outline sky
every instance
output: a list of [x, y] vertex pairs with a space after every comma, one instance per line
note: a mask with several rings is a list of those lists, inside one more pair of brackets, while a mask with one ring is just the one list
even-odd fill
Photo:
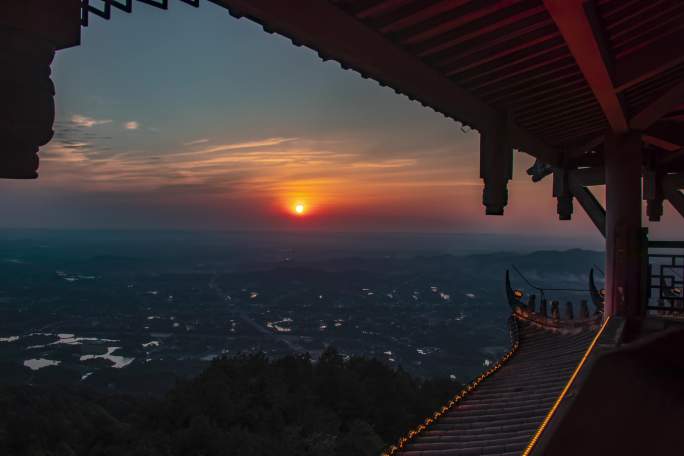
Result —
[[[168, 12], [135, 2], [133, 15], [115, 11], [111, 22], [92, 17], [88, 28], [83, 29], [81, 46], [58, 52], [53, 66], [57, 113], [54, 140], [41, 149], [40, 178], [34, 181], [0, 181], [0, 227], [150, 229], [387, 231], [524, 234], [586, 240], [596, 247], [601, 237], [577, 204], [573, 221], [558, 222], [549, 179], [534, 185], [524, 171], [533, 161], [524, 153], [515, 153], [515, 177], [509, 185], [510, 202], [504, 217], [484, 216], [478, 166], [479, 135], [437, 113], [332, 62], [322, 62], [312, 50], [293, 46], [288, 39], [267, 33], [247, 19], [236, 20], [224, 10], [206, 1], [197, 9], [172, 1]], [[662, 237], [681, 231], [682, 224], [667, 206], [665, 221], [651, 230]], [[305, 214], [296, 216], [292, 208], [299, 203], [305, 206]]]

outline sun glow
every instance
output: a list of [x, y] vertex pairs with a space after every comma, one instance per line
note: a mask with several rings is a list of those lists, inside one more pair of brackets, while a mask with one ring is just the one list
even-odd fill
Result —
[[304, 204], [300, 203], [296, 203], [294, 207], [294, 212], [298, 215], [303, 215], [305, 211], [305, 207]]

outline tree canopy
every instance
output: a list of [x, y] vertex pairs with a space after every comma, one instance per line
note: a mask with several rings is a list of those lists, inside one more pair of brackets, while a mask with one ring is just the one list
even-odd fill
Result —
[[375, 359], [355, 357], [345, 360], [333, 349], [327, 349], [316, 363], [307, 356], [290, 356], [271, 360], [261, 353], [218, 359], [196, 378], [178, 383], [164, 398], [156, 399], [104, 394], [72, 388], [20, 386], [0, 388], [0, 454], [40, 456], [111, 455], [159, 456], [164, 455], [222, 456], [227, 455], [263, 456], [278, 455], [376, 455], [410, 428], [414, 427], [448, 400], [460, 386], [449, 380], [425, 380], [414, 378], [401, 369], [394, 369]]

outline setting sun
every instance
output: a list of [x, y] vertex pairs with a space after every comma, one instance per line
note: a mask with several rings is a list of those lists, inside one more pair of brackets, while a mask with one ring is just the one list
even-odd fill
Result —
[[296, 214], [301, 215], [305, 212], [305, 207], [303, 204], [299, 203], [295, 205], [294, 210]]

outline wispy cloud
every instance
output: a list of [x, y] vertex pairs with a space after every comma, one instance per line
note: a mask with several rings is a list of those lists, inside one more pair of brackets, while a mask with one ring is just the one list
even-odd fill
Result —
[[416, 164], [416, 159], [396, 159], [394, 160], [368, 161], [364, 161], [352, 163], [351, 166], [354, 168], [378, 169], [387, 168], [400, 168], [412, 166]]
[[184, 143], [182, 144], [185, 146], [191, 146], [208, 143], [210, 140], [206, 138], [200, 138], [202, 139], [198, 139]]
[[273, 138], [268, 138], [260, 140], [222, 144], [218, 145], [194, 152], [195, 153], [213, 153], [226, 151], [239, 149], [256, 148], [260, 148], [280, 145], [289, 142], [297, 140], [299, 138], [291, 138], [275, 137]]
[[137, 130], [139, 127], [140, 126], [138, 122], [136, 121], [129, 121], [124, 124], [124, 128], [128, 130]]
[[86, 127], [88, 128], [99, 125], [108, 124], [113, 121], [109, 119], [96, 119], [89, 117], [77, 114], [76, 114], [71, 117], [71, 122], [76, 125], [82, 127]]
[[[414, 148], [389, 146], [390, 152], [375, 143], [369, 144], [364, 138], [334, 137], [270, 137], [231, 141], [210, 140], [206, 138], [197, 138], [167, 150], [156, 151], [117, 146], [105, 148], [100, 139], [87, 137], [87, 129], [67, 124], [65, 130], [41, 153], [42, 167], [41, 178], [45, 185], [85, 192], [139, 194], [160, 200], [211, 201], [226, 205], [228, 201], [253, 202], [254, 207], [265, 207], [305, 196], [307, 200], [341, 207], [353, 201], [356, 206], [378, 204], [383, 208], [386, 201], [418, 197], [439, 189], [478, 184], [477, 174], [453, 164], [454, 145], [422, 145]], [[67, 134], [69, 126], [77, 131]]]

